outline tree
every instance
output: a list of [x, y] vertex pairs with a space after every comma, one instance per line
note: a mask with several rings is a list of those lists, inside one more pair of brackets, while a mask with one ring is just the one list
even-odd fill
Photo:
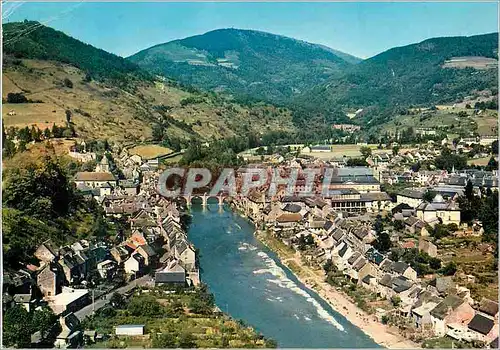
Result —
[[419, 162], [415, 163], [411, 166], [411, 168], [413, 172], [417, 172], [419, 171], [421, 167], [421, 163]]
[[177, 347], [175, 334], [170, 333], [162, 333], [153, 337], [152, 344], [153, 348], [158, 348], [156, 349], [165, 348], [173, 348]]
[[437, 258], [430, 258], [429, 261], [429, 267], [433, 269], [433, 270], [437, 270], [441, 268], [441, 260]]
[[70, 123], [71, 125], [71, 120], [72, 114], [71, 110], [67, 109], [66, 109], [65, 113], [66, 117], [66, 121], [69, 127]]
[[70, 79], [66, 78], [63, 81], [64, 86], [68, 87], [69, 88], [73, 88], [73, 83]]
[[398, 296], [396, 295], [391, 298], [391, 303], [392, 303], [394, 307], [398, 307], [401, 303], [401, 298]]
[[163, 308], [153, 296], [146, 295], [148, 296], [135, 297], [127, 304], [127, 309], [132, 316], [146, 316], [150, 317], [159, 316], [163, 314]]
[[423, 200], [427, 202], [432, 202], [435, 196], [436, 196], [436, 192], [429, 190], [427, 190], [423, 195]]
[[278, 347], [278, 343], [273, 339], [267, 338], [265, 340], [265, 347], [269, 349], [272, 348], [276, 348]]
[[390, 249], [392, 245], [389, 234], [388, 235], [387, 231], [384, 231], [379, 233], [377, 238], [374, 242], [373, 245], [377, 250], [381, 252], [385, 252], [389, 250]]
[[442, 169], [451, 172], [453, 168], [460, 170], [466, 168], [467, 164], [467, 160], [465, 157], [452, 153], [449, 149], [445, 147], [439, 156], [435, 158], [435, 165], [437, 169]]
[[32, 319], [32, 331], [34, 332], [41, 331], [45, 331], [49, 329], [57, 322], [58, 318], [54, 313], [49, 307], [46, 306], [39, 310], [34, 311]]
[[90, 73], [86, 73], [84, 79], [83, 77], [83, 82], [87, 83], [92, 81], [92, 77]]
[[398, 155], [400, 148], [399, 146], [394, 146], [392, 149], [393, 156], [394, 155]]
[[30, 320], [30, 315], [24, 307], [16, 304], [3, 313], [3, 345], [8, 347], [29, 348], [31, 344], [31, 340], [32, 328]]
[[492, 144], [491, 146], [492, 150], [492, 154], [494, 155], [498, 155], [499, 154], [498, 147], [498, 140], [495, 140]]
[[125, 306], [125, 299], [123, 295], [115, 292], [111, 297], [110, 300], [110, 304], [115, 308], [121, 309], [122, 308]]
[[485, 168], [485, 170], [490, 171], [499, 169], [498, 168], [498, 163], [492, 155], [487, 165]]
[[61, 136], [65, 138], [69, 138], [73, 137], [73, 131], [71, 129], [67, 128], [62, 132]]
[[328, 259], [323, 266], [324, 271], [327, 273], [335, 270], [336, 268], [331, 259]]
[[360, 149], [360, 153], [361, 153], [363, 158], [365, 159], [370, 156], [371, 156], [372, 152], [371, 148], [367, 146], [362, 146]]
[[404, 229], [404, 222], [401, 220], [396, 220], [393, 222], [393, 226], [395, 230], [400, 231]]
[[195, 344], [195, 339], [191, 332], [185, 331], [179, 337], [179, 344], [178, 344], [180, 348], [196, 348], [197, 346], [196, 342]]
[[58, 159], [50, 155], [44, 156], [39, 159], [27, 154], [23, 155], [19, 154], [13, 163], [14, 165], [4, 171], [3, 205], [23, 211], [28, 214], [42, 219], [55, 218], [66, 215], [73, 207], [72, 203], [75, 197], [74, 189], [68, 178], [66, 173]]
[[440, 272], [444, 275], [447, 276], [451, 276], [455, 274], [457, 270], [457, 268], [455, 262], [451, 261], [442, 268]]
[[27, 103], [28, 101], [28, 100], [23, 93], [8, 93], [7, 96], [7, 103]]

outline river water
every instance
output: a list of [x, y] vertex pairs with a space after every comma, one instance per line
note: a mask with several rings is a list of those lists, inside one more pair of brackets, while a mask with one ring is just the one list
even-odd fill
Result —
[[236, 319], [241, 319], [266, 336], [278, 341], [278, 347], [325, 348], [373, 348], [378, 346], [373, 340], [335, 311], [314, 292], [308, 289], [296, 279], [289, 269], [280, 263], [277, 256], [255, 238], [253, 224], [226, 207], [222, 209], [215, 203], [211, 203], [204, 210], [199, 203], [191, 207], [192, 221], [188, 232], [189, 238], [200, 251], [201, 278], [214, 295], [218, 307]]

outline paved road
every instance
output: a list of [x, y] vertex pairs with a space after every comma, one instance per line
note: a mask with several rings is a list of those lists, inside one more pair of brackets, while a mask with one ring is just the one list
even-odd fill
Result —
[[124, 286], [111, 291], [105, 295], [105, 299], [98, 298], [100, 299], [95, 300], [94, 305], [91, 304], [81, 309], [75, 313], [76, 317], [81, 321], [86, 317], [92, 314], [93, 310], [97, 310], [109, 303], [109, 300], [112, 294], [117, 293], [123, 294], [131, 290], [137, 286], [143, 286], [153, 282], [153, 278], [148, 275], [138, 278], [137, 280], [129, 282], [128, 284]]

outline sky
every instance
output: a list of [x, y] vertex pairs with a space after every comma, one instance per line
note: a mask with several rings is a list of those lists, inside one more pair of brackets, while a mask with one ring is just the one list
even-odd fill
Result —
[[260, 2], [250, 3], [208, 2], [186, 3], [152, 2], [107, 2], [103, 3], [89, 2], [28, 3], [24, 2], [16, 3], [8, 1], [1, 11], [4, 22], [24, 20], [37, 20], [89, 44], [124, 57], [154, 45], [202, 33], [219, 28], [236, 28], [262, 30], [324, 45], [363, 58], [371, 57], [390, 48], [415, 43], [432, 37], [469, 35], [498, 32], [498, 3], [492, 2], [390, 3], [331, 3], [266, 3]]

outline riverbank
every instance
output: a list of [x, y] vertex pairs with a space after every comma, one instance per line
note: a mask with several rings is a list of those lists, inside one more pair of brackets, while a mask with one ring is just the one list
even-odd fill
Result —
[[398, 330], [385, 325], [378, 321], [374, 315], [368, 314], [361, 309], [343, 293], [337, 290], [325, 281], [324, 271], [320, 270], [315, 270], [303, 264], [299, 253], [294, 251], [277, 239], [263, 231], [256, 231], [254, 236], [271, 250], [277, 254], [282, 263], [288, 267], [305, 286], [315, 292], [336, 311], [374, 340], [378, 344], [384, 347], [395, 349], [408, 348], [420, 348], [420, 345], [409, 340], [398, 334]]

